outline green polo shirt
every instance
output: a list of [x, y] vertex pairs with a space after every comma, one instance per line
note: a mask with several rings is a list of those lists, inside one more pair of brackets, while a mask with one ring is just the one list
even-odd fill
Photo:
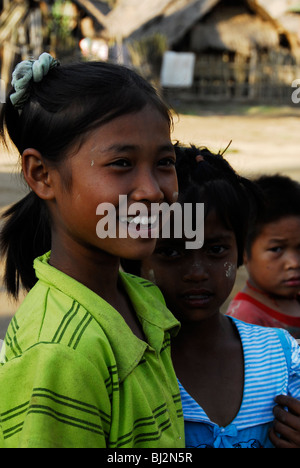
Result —
[[179, 324], [165, 306], [160, 292], [151, 282], [120, 272], [120, 277], [142, 325], [146, 341], [141, 340], [135, 336], [117, 311], [97, 295], [80, 283], [48, 264], [49, 253], [35, 260], [34, 264], [38, 281], [30, 292], [12, 320], [7, 332], [0, 356], [0, 448], [24, 447], [47, 448], [63, 447], [152, 448], [184, 448], [184, 425], [179, 391], [170, 356], [170, 336], [178, 332]]

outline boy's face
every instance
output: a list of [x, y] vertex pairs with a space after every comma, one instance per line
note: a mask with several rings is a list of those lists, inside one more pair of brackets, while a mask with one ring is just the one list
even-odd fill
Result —
[[249, 276], [250, 281], [257, 287], [268, 294], [281, 297], [292, 298], [300, 291], [300, 217], [296, 216], [288, 216], [274, 222], [266, 224], [259, 235], [254, 241], [251, 248], [251, 256], [245, 258], [245, 263]]
[[145, 277], [154, 282], [161, 290], [165, 298], [168, 307], [180, 321], [198, 321], [203, 320], [219, 312], [220, 307], [231, 292], [236, 277], [237, 257], [237, 247], [234, 233], [223, 226], [213, 210], [205, 219], [204, 230], [205, 237], [203, 248], [185, 250], [186, 239], [159, 239], [154, 253], [148, 258], [142, 261], [141, 276]]

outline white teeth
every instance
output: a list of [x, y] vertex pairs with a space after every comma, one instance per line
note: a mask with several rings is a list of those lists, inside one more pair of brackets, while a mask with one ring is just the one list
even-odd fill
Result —
[[141, 224], [141, 217], [139, 216], [137, 216], [131, 220], [130, 223]]
[[154, 224], [157, 220], [157, 215], [154, 215], [150, 217], [150, 224]]
[[123, 222], [131, 224], [132, 223], [144, 225], [151, 225], [155, 223], [157, 219], [157, 217], [158, 216], [154, 215], [149, 217], [147, 216], [138, 216], [134, 217], [130, 216], [128, 217], [120, 216], [120, 221]]
[[148, 226], [149, 222], [149, 218], [146, 216], [145, 216], [141, 218], [141, 223], [142, 225], [146, 225], [147, 224]]

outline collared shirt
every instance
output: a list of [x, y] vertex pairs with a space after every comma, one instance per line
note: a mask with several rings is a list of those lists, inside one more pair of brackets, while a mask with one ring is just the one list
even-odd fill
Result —
[[0, 382], [0, 447], [88, 447], [127, 448], [158, 447], [169, 448], [184, 447], [184, 435], [183, 418], [179, 390], [170, 355], [170, 336], [177, 333], [179, 324], [165, 306], [160, 291], [148, 281], [120, 272], [120, 277], [143, 328], [146, 341], [142, 341], [134, 335], [120, 314], [104, 300], [80, 283], [49, 265], [49, 253], [35, 260], [36, 274], [39, 280], [29, 293], [9, 326], [1, 353]]
[[274, 419], [273, 410], [275, 405], [274, 398], [281, 394], [288, 395], [300, 399], [300, 348], [295, 340], [284, 330], [262, 327], [246, 323], [231, 317], [237, 328], [242, 342], [244, 357], [244, 388], [242, 402], [238, 413], [230, 424], [225, 427], [221, 427], [209, 419], [202, 407], [191, 397], [180, 383], [180, 388], [185, 422], [186, 442], [186, 447], [209, 448], [272, 448], [268, 433]]

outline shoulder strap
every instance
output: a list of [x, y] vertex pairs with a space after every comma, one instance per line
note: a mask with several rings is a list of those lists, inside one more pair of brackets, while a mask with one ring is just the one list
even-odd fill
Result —
[[291, 362], [291, 348], [286, 336], [286, 335], [283, 329], [275, 328], [274, 329], [277, 333], [278, 337], [280, 340], [285, 356], [287, 364], [288, 370], [289, 371], [290, 370]]

